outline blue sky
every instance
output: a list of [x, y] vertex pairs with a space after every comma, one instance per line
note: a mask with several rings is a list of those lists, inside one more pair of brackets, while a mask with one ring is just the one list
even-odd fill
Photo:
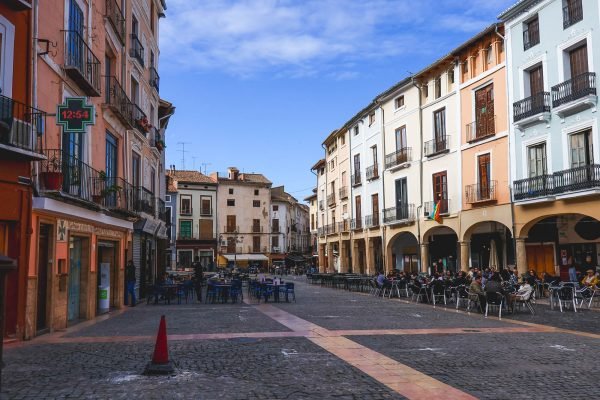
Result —
[[186, 142], [185, 167], [206, 170], [225, 172], [228, 166], [236, 166], [242, 171], [263, 173], [276, 185], [285, 185], [287, 191], [299, 199], [309, 195], [317, 180], [309, 168], [325, 154], [320, 144], [330, 132], [340, 127], [378, 94], [412, 73], [420, 70], [496, 20], [498, 14], [516, 0], [245, 0], [167, 0], [167, 18], [161, 21], [160, 55], [161, 97], [174, 103], [176, 111], [167, 131], [167, 164], [182, 168], [181, 142]]

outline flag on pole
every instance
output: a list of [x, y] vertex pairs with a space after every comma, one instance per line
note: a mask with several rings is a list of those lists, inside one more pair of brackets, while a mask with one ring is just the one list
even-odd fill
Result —
[[441, 201], [438, 201], [434, 206], [434, 207], [429, 217], [430, 220], [434, 220], [439, 223], [441, 224], [442, 222], [442, 218], [440, 214], [441, 208]]

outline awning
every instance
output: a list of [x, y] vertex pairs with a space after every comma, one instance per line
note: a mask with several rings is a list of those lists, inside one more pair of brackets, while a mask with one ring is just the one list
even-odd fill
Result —
[[236, 255], [232, 254], [224, 254], [223, 256], [229, 261], [239, 260], [258, 261], [268, 261], [268, 257], [263, 254], [253, 254], [241, 253]]
[[303, 256], [295, 255], [289, 255], [285, 258], [292, 260], [290, 261], [299, 262], [304, 262], [304, 258]]

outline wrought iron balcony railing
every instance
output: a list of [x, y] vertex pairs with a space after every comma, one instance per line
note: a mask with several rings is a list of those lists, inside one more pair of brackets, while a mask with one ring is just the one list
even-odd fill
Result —
[[94, 97], [100, 96], [101, 89], [100, 72], [100, 62], [79, 32], [71, 30], [65, 31], [65, 52], [64, 69], [68, 76], [76, 82], [86, 95]]
[[412, 161], [412, 150], [410, 147], [406, 147], [400, 149], [393, 153], [386, 155], [385, 160], [385, 169], [391, 168]]
[[516, 201], [550, 196], [554, 194], [554, 176], [549, 174], [545, 174], [514, 181], [513, 183], [514, 189], [514, 197]]
[[239, 226], [227, 225], [223, 227], [223, 233], [239, 233]]
[[166, 223], [170, 223], [167, 221], [166, 214], [166, 208], [164, 200], [160, 199], [161, 198], [156, 198], [156, 204], [158, 216], [159, 217], [157, 218]]
[[522, 100], [513, 103], [513, 120], [516, 122], [533, 116], [542, 113], [550, 112], [550, 92], [540, 92]]
[[138, 187], [136, 192], [137, 198], [137, 210], [153, 216], [157, 215], [156, 214], [156, 204], [154, 195], [151, 191], [143, 187]]
[[133, 106], [129, 98], [118, 81], [115, 76], [105, 76], [105, 104], [109, 106], [116, 114], [119, 119], [130, 129], [134, 127], [133, 114]]
[[465, 192], [466, 202], [469, 204], [476, 204], [476, 203], [492, 201], [496, 200], [496, 191], [497, 181], [491, 181], [486, 184], [474, 184], [465, 186]]
[[262, 233], [263, 231], [263, 227], [260, 225], [255, 225], [253, 224], [251, 228], [251, 232], [254, 233]]
[[527, 50], [536, 45], [540, 43], [540, 39], [539, 28], [534, 28], [536, 29], [527, 29], [523, 31], [523, 40], [524, 50]]
[[122, 45], [126, 44], [125, 43], [125, 18], [118, 4], [117, 0], [106, 0], [106, 15], [108, 20], [116, 33], [118, 38]]
[[440, 214], [449, 214], [449, 210], [450, 200], [448, 199], [441, 199], [443, 200], [435, 201], [429, 201], [424, 203], [424, 215], [427, 216], [432, 216], [433, 210], [436, 205], [439, 201], [440, 210]]
[[325, 226], [326, 234], [333, 234], [337, 233], [337, 225], [336, 223], [332, 223]]
[[600, 188], [600, 164], [591, 164], [587, 165], [560, 171], [554, 173], [554, 193], [559, 194], [596, 188]]
[[335, 192], [331, 194], [327, 195], [327, 203], [329, 207], [331, 207], [335, 206], [336, 202]]
[[588, 73], [581, 74], [571, 79], [552, 87], [552, 103], [553, 107], [557, 107], [566, 103], [579, 99], [588, 95], [596, 95], [596, 74], [593, 72], [586, 72]]
[[351, 229], [354, 230], [358, 230], [363, 229], [363, 221], [361, 217], [357, 217], [359, 218], [353, 218], [351, 221]]
[[351, 223], [349, 222], [352, 222], [348, 219], [346, 219], [341, 222], [338, 222], [338, 232], [349, 232]]
[[160, 78], [158, 73], [155, 67], [151, 66], [149, 69], [150, 77], [149, 84], [157, 90], [157, 93], [159, 90], [159, 86]]
[[151, 130], [151, 126], [145, 114], [139, 106], [135, 103], [131, 103], [132, 107], [133, 126], [145, 135]]
[[450, 135], [444, 135], [444, 136], [425, 142], [424, 147], [424, 155], [427, 157], [433, 156], [444, 152], [449, 151], [449, 143]]
[[367, 228], [371, 228], [379, 226], [380, 223], [379, 214], [372, 214], [370, 215], [366, 215], [365, 218], [365, 225]]
[[414, 204], [403, 204], [396, 207], [387, 208], [383, 210], [383, 223], [390, 224], [404, 222], [411, 222], [415, 220], [415, 211]]
[[347, 186], [343, 186], [339, 188], [339, 197], [340, 199], [344, 199], [348, 198], [348, 188]]
[[357, 186], [362, 184], [361, 175], [361, 171], [359, 170], [352, 175], [351, 176], [351, 182], [352, 186]]
[[366, 179], [369, 180], [373, 180], [379, 178], [379, 171], [378, 166], [379, 165], [375, 164], [370, 166], [366, 169]]
[[466, 125], [466, 141], [470, 143], [490, 137], [495, 135], [496, 131], [496, 116], [494, 115], [486, 116], [488, 115], [482, 115], [475, 121], [471, 123]]
[[37, 138], [43, 134], [46, 122], [46, 113], [5, 96], [0, 95], [0, 144], [6, 146], [9, 150], [12, 148], [24, 150], [30, 152], [39, 152], [36, 148]]
[[581, 0], [571, 0], [563, 9], [563, 28], [565, 29], [569, 27], [582, 20], [583, 20], [583, 9]]
[[136, 59], [143, 68], [144, 65], [144, 48], [141, 43], [141, 42], [136, 34], [132, 34], [130, 35], [131, 39], [130, 56]]
[[281, 231], [280, 225], [272, 225], [271, 228], [271, 232], [274, 233], [280, 233]]

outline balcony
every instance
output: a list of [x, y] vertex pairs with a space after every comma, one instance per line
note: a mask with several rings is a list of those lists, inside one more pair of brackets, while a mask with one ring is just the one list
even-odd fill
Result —
[[263, 227], [260, 225], [252, 225], [251, 230], [252, 233], [263, 233]]
[[[428, 217], [432, 216], [433, 209], [437, 203], [433, 201], [429, 201], [424, 203], [424, 217]], [[441, 215], [445, 215], [449, 214], [449, 210], [450, 200], [448, 199], [443, 199], [439, 201], [440, 205], [440, 213]]]
[[138, 215], [138, 210], [136, 206], [136, 188], [128, 182], [121, 178], [117, 177], [106, 177], [103, 173], [99, 173], [97, 178], [92, 178], [92, 201], [97, 204], [111, 211], [128, 215]]
[[386, 155], [385, 160], [385, 169], [398, 169], [412, 161], [412, 149], [408, 147], [400, 149], [393, 153]]
[[106, 0], [106, 16], [110, 24], [113, 28], [118, 38], [122, 45], [125, 45], [125, 18], [118, 4], [117, 0]]
[[335, 192], [327, 196], [327, 203], [329, 207], [334, 207], [336, 204]]
[[557, 85], [552, 88], [552, 106], [557, 109], [554, 111], [561, 116], [574, 112], [580, 109], [595, 106], [597, 101], [596, 92], [596, 74], [593, 72], [587, 72]]
[[348, 190], [347, 186], [343, 186], [339, 188], [339, 197], [340, 199], [344, 199], [348, 198]]
[[100, 70], [100, 61], [94, 54], [81, 35], [76, 31], [66, 30], [65, 33], [65, 53], [64, 68], [66, 73], [83, 91], [87, 96], [96, 97], [100, 96], [101, 91]]
[[150, 86], [155, 88], [158, 93], [159, 89], [159, 84], [160, 78], [158, 73], [156, 69], [152, 66], [149, 69], [150, 74], [150, 78], [149, 82]]
[[346, 219], [341, 222], [338, 222], [338, 228], [337, 226], [338, 232], [349, 232], [350, 230], [351, 221], [348, 219]]
[[43, 135], [46, 122], [46, 113], [5, 96], [0, 96], [0, 158], [17, 158], [29, 160], [39, 160], [45, 157], [36, 148], [37, 138]]
[[134, 103], [131, 103], [132, 111], [133, 126], [145, 135], [151, 130], [151, 126], [148, 121], [147, 117], [138, 105]]
[[271, 228], [271, 232], [274, 233], [281, 233], [280, 230], [280, 226], [278, 225], [272, 225]]
[[572, 1], [570, 5], [566, 5], [563, 9], [563, 29], [567, 28], [582, 20], [583, 20], [583, 9], [581, 0]]
[[179, 210], [179, 214], [182, 216], [191, 216], [193, 213], [193, 208], [191, 207], [180, 207]]
[[[535, 27], [536, 28], [531, 29], [527, 29], [523, 31], [523, 41], [524, 49], [525, 51], [540, 43], [540, 39], [539, 28], [536, 22]], [[531, 22], [530, 25], [532, 25]]]
[[474, 184], [465, 186], [465, 191], [466, 203], [472, 205], [482, 203], [492, 202], [496, 201], [496, 191], [497, 181], [491, 181], [487, 184]]
[[137, 187], [136, 190], [137, 201], [136, 202], [137, 205], [136, 210], [140, 211], [150, 215], [154, 217], [156, 214], [156, 204], [154, 194], [149, 190], [143, 187]]
[[351, 175], [351, 185], [354, 186], [358, 186], [362, 184], [360, 171], [356, 171], [355, 174]]
[[134, 127], [133, 114], [133, 105], [115, 76], [105, 76], [105, 105], [109, 107], [126, 127], [130, 129]]
[[415, 222], [415, 211], [414, 204], [402, 204], [402, 205], [395, 207], [388, 208], [383, 210], [383, 220], [384, 224], [394, 225], [401, 224], [407, 224]]
[[550, 92], [540, 92], [517, 102], [513, 103], [513, 120], [515, 125], [520, 126], [524, 126], [536, 121], [546, 120], [546, 121], [550, 119]]
[[142, 67], [144, 67], [144, 48], [141, 43], [137, 35], [136, 34], [132, 34], [130, 35], [131, 39], [131, 45], [129, 53], [130, 56], [137, 60]]
[[201, 208], [200, 213], [201, 216], [212, 216], [213, 212], [212, 208], [208, 208], [204, 207], [205, 208]]
[[323, 227], [318, 227], [317, 232], [318, 236], [325, 236], [325, 228]]
[[378, 227], [380, 223], [379, 214], [371, 214], [373, 215], [369, 215], [365, 216], [365, 227], [368, 228], [373, 228]]
[[324, 208], [324, 200], [319, 200], [319, 208], [321, 211], [324, 210], [325, 206]]
[[592, 164], [569, 169], [556, 172], [552, 174], [547, 174], [514, 181], [514, 195], [515, 201], [525, 201], [545, 198], [551, 200], [557, 196], [561, 196], [576, 192], [600, 189], [600, 164]]
[[325, 226], [325, 228], [326, 234], [332, 235], [330, 234], [336, 234], [337, 232], [337, 225], [336, 223], [332, 223]]
[[444, 136], [425, 142], [424, 147], [424, 154], [426, 157], [430, 157], [450, 151], [449, 150], [449, 144], [450, 136], [444, 134]]
[[353, 218], [351, 221], [351, 229], [354, 230], [359, 230], [363, 229], [363, 225], [362, 218], [360, 217], [356, 218]]
[[374, 180], [379, 178], [378, 164], [375, 164], [371, 166], [369, 166], [366, 170], [366, 179], [369, 180]]
[[162, 136], [160, 130], [157, 129], [153, 127], [150, 130], [150, 134], [148, 137], [150, 144], [150, 146], [154, 148], [160, 152], [163, 151], [166, 146]]
[[227, 225], [223, 228], [223, 233], [239, 233], [239, 226]]
[[479, 119], [471, 123], [466, 125], [466, 140], [469, 144], [475, 142], [494, 136], [496, 132], [496, 116], [494, 115], [486, 116], [488, 115], [482, 115]]

